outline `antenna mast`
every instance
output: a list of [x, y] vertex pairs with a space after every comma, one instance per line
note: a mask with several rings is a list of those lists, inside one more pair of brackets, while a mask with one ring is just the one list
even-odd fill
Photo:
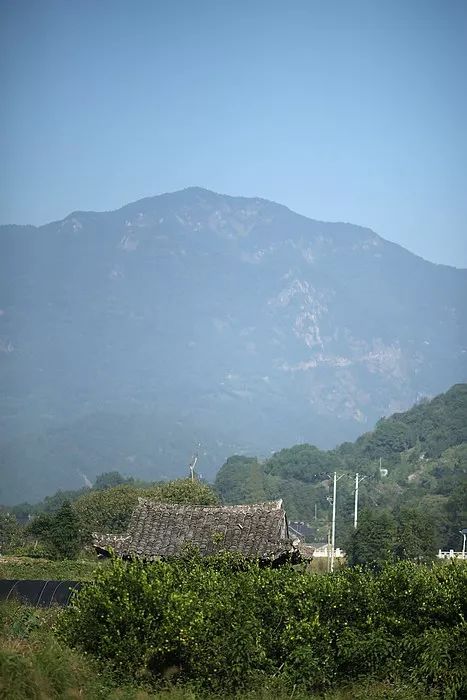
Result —
[[194, 472], [198, 459], [198, 452], [200, 445], [200, 443], [198, 443], [198, 449], [196, 450], [192, 456], [189, 466], [191, 481], [194, 481]]

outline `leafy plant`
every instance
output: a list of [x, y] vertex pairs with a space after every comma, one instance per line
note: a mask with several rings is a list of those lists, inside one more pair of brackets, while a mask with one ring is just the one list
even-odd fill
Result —
[[23, 537], [22, 529], [14, 516], [8, 513], [0, 512], [0, 554], [8, 554], [21, 544]]
[[69, 502], [65, 501], [57, 512], [53, 514], [41, 514], [34, 519], [28, 527], [29, 534], [36, 536], [50, 549], [50, 553], [57, 559], [75, 559], [82, 547], [84, 540], [84, 534], [78, 518]]
[[[467, 567], [460, 565], [428, 567], [405, 562], [383, 567], [380, 573], [359, 569], [344, 569], [332, 575], [312, 575], [286, 567], [278, 569], [261, 568], [255, 563], [225, 555], [204, 560], [192, 553], [185, 559], [149, 564], [116, 560], [92, 582], [79, 592], [59, 623], [59, 632], [66, 642], [106, 663], [123, 676], [162, 684], [169, 673], [178, 682], [208, 692], [228, 693], [257, 688], [276, 678], [284, 687], [320, 692], [369, 677], [383, 681], [423, 685], [426, 693], [438, 692], [451, 700], [462, 697], [466, 684], [462, 654], [455, 651], [465, 638]], [[431, 656], [440, 653], [438, 661], [427, 673]], [[447, 682], [448, 657], [452, 658], [451, 682]]]
[[173, 481], [141, 487], [131, 483], [127, 483], [112, 487], [89, 491], [74, 502], [73, 508], [80, 520], [82, 526], [90, 532], [95, 531], [105, 533], [120, 533], [126, 530], [133, 510], [138, 502], [138, 497], [146, 497], [159, 501], [177, 503], [193, 503], [203, 505], [209, 505], [218, 503], [218, 496], [211, 487], [203, 482], [186, 479], [180, 479]]

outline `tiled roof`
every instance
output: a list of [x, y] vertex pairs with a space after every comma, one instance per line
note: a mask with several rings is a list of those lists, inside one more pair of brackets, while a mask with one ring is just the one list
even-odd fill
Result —
[[196, 547], [203, 556], [215, 554], [221, 551], [237, 552], [247, 557], [273, 560], [288, 552], [295, 551], [294, 543], [289, 538], [285, 512], [282, 507], [282, 500], [252, 505], [218, 506], [177, 505], [157, 502], [149, 499], [140, 498], [137, 506], [133, 512], [127, 532], [125, 536], [96, 536], [94, 545], [103, 550], [112, 547], [119, 556], [138, 556], [145, 559], [151, 559], [181, 555], [189, 544]]

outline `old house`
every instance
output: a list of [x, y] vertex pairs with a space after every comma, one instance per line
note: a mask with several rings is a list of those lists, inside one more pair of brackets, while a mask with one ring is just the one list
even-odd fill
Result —
[[94, 535], [94, 545], [98, 553], [105, 556], [111, 551], [124, 558], [138, 557], [147, 560], [181, 556], [188, 546], [194, 546], [202, 556], [209, 556], [223, 551], [232, 552], [273, 565], [277, 565], [287, 560], [298, 561], [304, 556], [298, 539], [290, 538], [286, 514], [281, 500], [251, 505], [221, 506], [182, 505], [163, 503], [140, 497], [139, 502], [132, 514], [127, 532], [123, 535]]

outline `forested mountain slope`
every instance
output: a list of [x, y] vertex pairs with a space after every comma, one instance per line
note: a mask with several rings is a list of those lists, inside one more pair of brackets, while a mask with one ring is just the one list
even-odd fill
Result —
[[229, 197], [198, 188], [144, 199], [110, 212], [77, 212], [42, 227], [0, 226], [0, 434], [1, 502], [41, 498], [53, 488], [75, 488], [105, 469], [118, 469], [150, 479], [183, 474], [195, 444], [202, 442], [202, 472], [209, 477], [233, 451], [266, 455], [286, 444], [311, 441], [323, 449], [355, 437], [385, 415], [406, 409], [423, 396], [432, 396], [467, 378], [467, 271], [433, 264], [387, 241], [369, 229], [345, 223], [325, 223], [304, 217], [278, 204], [258, 198]]
[[236, 456], [230, 457], [217, 474], [215, 487], [226, 503], [254, 502], [283, 496], [290, 519], [309, 523], [316, 538], [326, 539], [331, 514], [332, 472], [345, 475], [339, 482], [337, 504], [338, 516], [337, 520], [338, 536], [342, 543], [351, 528], [353, 520], [355, 472], [365, 477], [360, 486], [360, 508], [366, 507], [393, 510], [405, 506], [420, 508], [431, 515], [436, 525], [439, 547], [459, 547], [458, 529], [467, 526], [467, 384], [459, 384], [430, 401], [423, 401], [409, 410], [379, 421], [374, 431], [364, 434], [353, 443], [344, 443], [334, 450], [323, 451], [307, 443], [282, 450], [266, 460]]
[[[381, 420], [373, 431], [362, 436], [353, 443], [345, 443], [333, 450], [323, 451], [312, 445], [304, 444], [281, 450], [265, 460], [237, 455], [231, 456], [219, 471], [214, 486], [218, 496], [226, 503], [238, 504], [278, 498], [284, 498], [289, 518], [311, 538], [317, 541], [327, 538], [331, 515], [332, 475], [335, 470], [339, 477], [337, 503], [337, 544], [342, 547], [352, 530], [355, 474], [360, 476], [360, 511], [371, 508], [373, 521], [382, 523], [392, 513], [396, 522], [410, 523], [416, 518], [418, 531], [423, 526], [429, 527], [431, 535], [426, 534], [426, 543], [432, 556], [437, 547], [460, 548], [459, 529], [467, 525], [467, 384], [455, 386], [430, 402], [424, 401], [406, 412]], [[194, 487], [197, 497], [216, 499], [216, 495], [203, 480], [172, 482], [147, 482], [124, 477], [115, 470], [98, 476], [93, 486], [73, 491], [59, 491], [36, 504], [21, 503], [10, 509], [23, 522], [32, 514], [56, 512], [65, 501], [71, 501], [89, 524], [94, 523], [94, 528], [118, 532], [121, 519], [129, 516], [138, 495], [168, 496], [172, 502], [184, 502]]]

